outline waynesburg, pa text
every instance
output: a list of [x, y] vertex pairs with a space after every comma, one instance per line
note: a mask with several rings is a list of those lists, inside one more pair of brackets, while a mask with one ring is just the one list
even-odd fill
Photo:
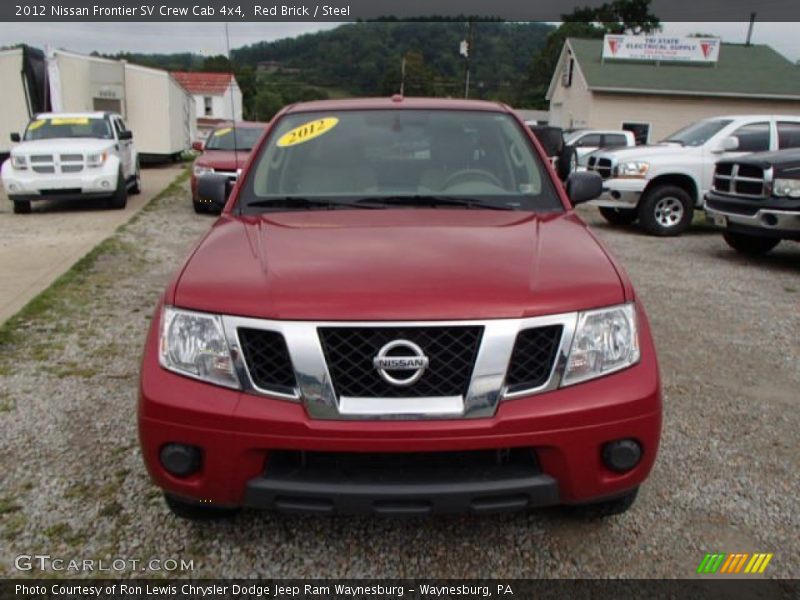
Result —
[[105, 585], [75, 584], [59, 584], [35, 585], [15, 584], [15, 594], [64, 596], [105, 597], [120, 595], [125, 596], [174, 596], [178, 594], [202, 598], [272, 597], [277, 598], [318, 596], [324, 599], [334, 594], [338, 597], [345, 596], [361, 597], [368, 596], [403, 598], [407, 594], [429, 597], [451, 597], [455, 596], [482, 597], [514, 597], [512, 586], [507, 584], [485, 585], [463, 584], [452, 585], [432, 584], [420, 584], [414, 587], [399, 585], [387, 585], [371, 583], [366, 585], [348, 584], [319, 585], [313, 584], [294, 585], [222, 584], [209, 584], [205, 585], [191, 584], [118, 583]]

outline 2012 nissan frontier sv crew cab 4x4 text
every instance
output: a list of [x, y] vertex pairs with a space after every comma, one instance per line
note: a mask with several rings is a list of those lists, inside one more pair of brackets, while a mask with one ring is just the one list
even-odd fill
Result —
[[139, 413], [140, 442], [147, 468], [175, 514], [188, 517], [221, 516], [242, 506], [321, 513], [421, 514], [451, 512], [479, 513], [563, 504], [600, 516], [627, 511], [655, 462], [661, 427], [661, 390], [655, 352], [646, 316], [625, 272], [573, 211], [573, 205], [601, 194], [601, 178], [595, 173], [574, 173], [563, 188], [531, 133], [507, 106], [476, 101], [397, 98], [324, 101], [289, 106], [276, 116], [235, 184], [217, 173], [199, 177], [198, 195], [224, 208], [221, 217], [198, 243], [161, 298], [146, 343], [141, 373]]

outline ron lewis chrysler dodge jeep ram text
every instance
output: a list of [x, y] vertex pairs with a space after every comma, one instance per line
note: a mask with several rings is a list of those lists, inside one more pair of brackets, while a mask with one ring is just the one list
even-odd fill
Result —
[[225, 206], [221, 216], [194, 249], [161, 298], [146, 343], [140, 381], [139, 428], [143, 459], [174, 513], [190, 517], [215, 516], [243, 506], [291, 511], [419, 514], [455, 511], [478, 513], [558, 504], [579, 505], [595, 515], [626, 511], [654, 463], [660, 436], [661, 394], [655, 353], [646, 316], [625, 272], [573, 211], [573, 204], [590, 200], [602, 191], [597, 173], [575, 173], [563, 188], [531, 133], [506, 106], [476, 101], [396, 98], [313, 102], [285, 108], [271, 123], [234, 186], [224, 174], [201, 175], [197, 191], [203, 199]]

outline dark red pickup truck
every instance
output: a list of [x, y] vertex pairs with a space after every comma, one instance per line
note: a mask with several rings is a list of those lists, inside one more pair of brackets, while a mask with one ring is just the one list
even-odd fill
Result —
[[146, 344], [141, 374], [139, 425], [142, 452], [149, 471], [174, 513], [188, 517], [221, 516], [241, 506], [320, 513], [426, 514], [448, 512], [479, 513], [563, 504], [597, 515], [616, 514], [629, 508], [656, 458], [661, 422], [661, 393], [656, 357], [645, 313], [623, 269], [574, 212], [573, 205], [598, 196], [602, 184], [595, 173], [574, 173], [562, 187], [528, 128], [505, 106], [486, 102], [395, 98], [302, 103], [283, 110], [272, 122], [234, 186], [225, 176], [204, 174], [197, 183], [201, 199], [224, 208], [220, 218], [194, 248], [160, 300]]

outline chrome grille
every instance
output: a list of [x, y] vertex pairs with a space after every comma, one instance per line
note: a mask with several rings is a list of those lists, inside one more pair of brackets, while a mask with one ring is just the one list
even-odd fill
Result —
[[55, 168], [52, 164], [48, 166], [33, 166], [32, 168], [34, 172], [42, 174], [55, 174]]
[[587, 166], [587, 170], [595, 171], [604, 179], [610, 178], [612, 173], [612, 162], [610, 159], [593, 157], [588, 158]]
[[507, 392], [512, 394], [534, 389], [546, 384], [550, 376], [556, 357], [563, 330], [562, 324], [522, 330], [517, 336], [506, 379]]
[[30, 155], [30, 163], [53, 163], [53, 155]]
[[[428, 397], [461, 396], [466, 394], [479, 346], [482, 330], [481, 326], [461, 327], [327, 327], [319, 329], [320, 339], [336, 392], [340, 396], [365, 397]], [[418, 381], [409, 386], [399, 387], [386, 382], [378, 373], [372, 361], [384, 345], [396, 340], [408, 340], [418, 345], [429, 359], [429, 366]]]
[[59, 159], [63, 162], [83, 162], [83, 156], [80, 154], [62, 154]]
[[719, 193], [734, 196], [753, 198], [764, 198], [768, 196], [768, 178], [764, 169], [757, 165], [733, 163], [719, 163], [716, 168], [712, 184], [713, 190]]

